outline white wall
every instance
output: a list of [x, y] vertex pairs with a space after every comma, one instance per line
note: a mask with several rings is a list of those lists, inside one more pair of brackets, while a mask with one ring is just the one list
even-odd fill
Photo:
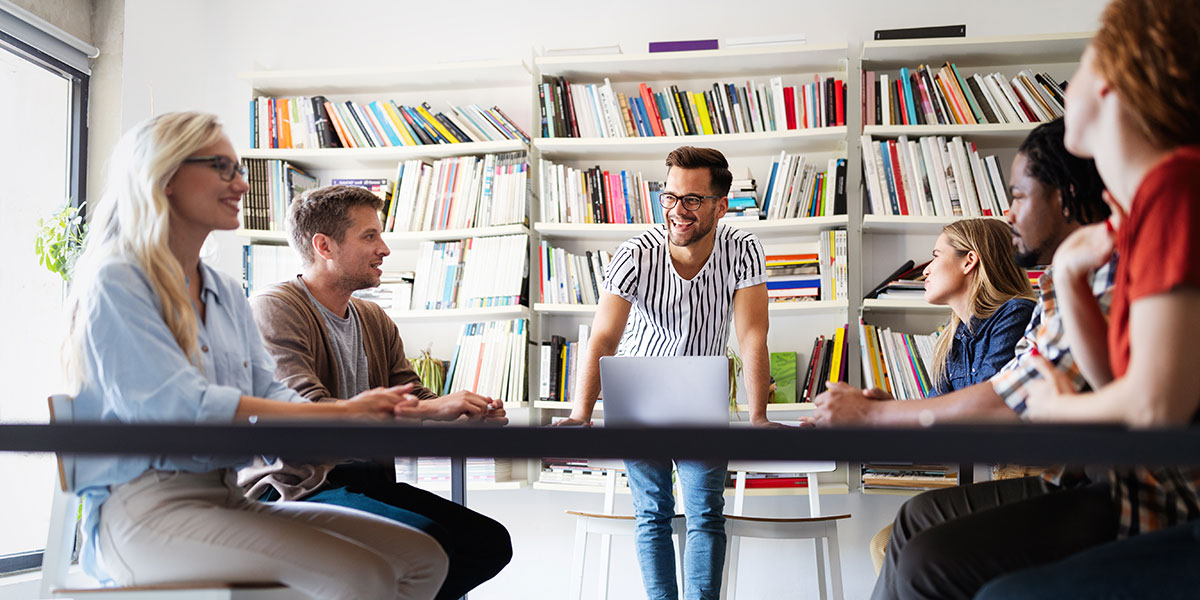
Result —
[[[620, 44], [626, 53], [644, 52], [648, 41], [798, 32], [806, 34], [810, 43], [848, 43], [852, 48], [880, 28], [966, 23], [971, 36], [1083, 31], [1094, 29], [1104, 3], [1100, 0], [965, 2], [953, 0], [878, 2], [868, 0], [773, 2], [764, 0], [669, 2], [615, 0], [608, 2], [460, 0], [452, 3], [280, 0], [241, 1], [125, 0], [122, 110], [92, 118], [119, 120], [121, 130], [150, 115], [170, 110], [199, 109], [221, 114], [236, 145], [247, 138], [246, 108], [250, 87], [236, 78], [238, 72], [268, 69], [426, 63], [448, 60], [529, 57], [532, 48]], [[599, 507], [599, 496], [526, 490], [513, 492], [483, 492], [473, 495], [470, 505], [501, 520], [512, 530], [516, 544], [515, 562], [494, 581], [472, 594], [471, 598], [561, 598], [565, 593], [573, 527], [561, 510], [571, 507]], [[794, 544], [750, 543], [744, 545], [741, 597], [815, 597], [810, 549]], [[894, 514], [900, 498], [864, 495], [832, 496], [825, 509], [855, 514], [842, 530], [846, 598], [865, 598], [875, 578], [866, 550], [867, 539]], [[618, 543], [614, 555], [613, 598], [640, 598], [637, 568], [628, 544]], [[767, 514], [794, 514], [804, 502], [794, 498], [759, 498], [749, 507]], [[218, 237], [219, 266], [236, 274], [240, 268], [237, 239]], [[99, 151], [91, 159], [106, 160]]]

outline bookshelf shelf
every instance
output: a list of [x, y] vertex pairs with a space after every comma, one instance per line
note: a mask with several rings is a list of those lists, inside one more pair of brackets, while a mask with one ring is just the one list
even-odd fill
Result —
[[654, 226], [650, 224], [588, 224], [566, 223], [548, 223], [540, 222], [534, 224], [534, 230], [540, 234], [543, 239], [550, 240], [567, 239], [576, 240], [621, 242], [640, 234]]
[[[424, 241], [448, 241], [459, 240], [468, 238], [518, 234], [529, 234], [529, 229], [521, 225], [506, 225], [491, 227], [427, 231], [391, 232], [382, 234], [382, 238], [390, 245], [414, 246]], [[236, 236], [247, 238], [254, 242], [277, 242], [284, 243], [288, 241], [286, 232], [237, 229]]]
[[492, 60], [370, 67], [344, 67], [317, 69], [257, 71], [240, 73], [238, 77], [249, 84], [258, 94], [272, 96], [294, 96], [311, 94], [315, 89], [324, 95], [354, 93], [394, 92], [399, 89], [410, 91], [470, 88], [507, 87], [528, 85], [531, 76], [528, 64], [520, 59]]
[[[568, 402], [540, 400], [537, 400], [532, 403], [533, 408], [552, 410], [570, 410], [572, 407], [572, 403]], [[594, 408], [594, 412], [602, 412], [603, 408], [602, 402], [597, 402]]]
[[601, 75], [615, 82], [639, 82], [647, 80], [694, 79], [726, 76], [733, 72], [748, 76], [778, 75], [786, 73], [829, 73], [846, 71], [847, 44], [818, 45], [796, 45], [675, 52], [565, 57], [537, 57], [534, 63], [541, 72], [565, 77], [584, 79]]
[[[537, 481], [532, 484], [533, 490], [601, 494], [605, 493], [605, 486], [599, 485], [555, 483]], [[808, 496], [808, 488], [794, 488], [750, 488], [745, 491], [746, 496]], [[849, 494], [849, 485], [842, 483], [830, 483], [822, 482], [820, 486], [822, 496], [827, 495]], [[629, 487], [621, 486], [617, 488], [617, 495], [630, 495]], [[735, 491], [731, 488], [726, 488], [724, 495], [732, 497]]]
[[471, 321], [504, 320], [531, 317], [531, 311], [526, 306], [502, 306], [498, 307], [476, 308], [464, 308], [433, 310], [388, 311], [388, 315], [394, 320], [398, 322], [429, 321], [451, 322], [460, 321]]
[[510, 152], [526, 150], [526, 144], [517, 140], [494, 141], [373, 148], [336, 148], [290, 149], [260, 148], [240, 150], [241, 158], [281, 159], [305, 168], [337, 169], [348, 168], [388, 168], [394, 170], [398, 162], [414, 159], [436, 159], [457, 156]]
[[[844, 311], [848, 310], [848, 302], [837, 300], [824, 301], [786, 302], [768, 304], [768, 309], [771, 314], [808, 314], [820, 312]], [[596, 311], [597, 305], [537, 303], [533, 308], [535, 313], [546, 315], [579, 315], [592, 316]]]
[[987, 37], [868, 41], [863, 42], [860, 58], [864, 63], [870, 62], [871, 68], [885, 70], [935, 61], [952, 61], [961, 68], [986, 67], [1019, 63], [1046, 64], [1078, 62], [1083, 51], [1093, 36], [1092, 32]]
[[[466, 489], [473, 492], [478, 491], [502, 491], [517, 490], [527, 487], [527, 482], [519, 480], [497, 481], [476, 481], [466, 480]], [[446, 492], [450, 491], [450, 482], [438, 481], [436, 482], [423, 482], [416, 486], [427, 491], [438, 492]]]
[[541, 153], [543, 158], [555, 160], [585, 160], [618, 158], [631, 159], [661, 159], [670, 151], [681, 145], [690, 144], [717, 147], [728, 157], [765, 155], [776, 154], [785, 150], [789, 152], [810, 151], [836, 151], [845, 148], [846, 126], [811, 129], [690, 136], [667, 136], [620, 138], [535, 138], [533, 144]]
[[929, 490], [923, 488], [915, 489], [876, 488], [862, 488], [860, 492], [864, 495], [881, 495], [902, 496], [911, 497]]
[[862, 311], [895, 311], [929, 313], [940, 313], [949, 311], [951, 307], [930, 304], [922, 300], [869, 299], [865, 299], [862, 304]]
[[[968, 217], [954, 216], [956, 217], [896, 215], [869, 215], [864, 215], [862, 226], [864, 232], [883, 234], [935, 235], [940, 233], [943, 227], [953, 222]], [[999, 219], [1004, 217], [993, 217]]]
[[863, 133], [878, 138], [893, 138], [905, 135], [912, 139], [924, 136], [961, 136], [969, 139], [984, 147], [997, 146], [1018, 146], [1030, 132], [1042, 123], [1022, 123], [1018, 124], [935, 125], [917, 125], [885, 126], [871, 125], [864, 127]]

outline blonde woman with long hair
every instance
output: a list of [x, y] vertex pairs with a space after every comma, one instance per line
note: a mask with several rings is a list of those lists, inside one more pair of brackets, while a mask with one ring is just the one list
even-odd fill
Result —
[[960, 220], [946, 226], [934, 245], [932, 262], [924, 269], [926, 302], [937, 305], [947, 305], [953, 310], [949, 321], [936, 342], [931, 374], [938, 394], [945, 394], [989, 379], [1013, 357], [1016, 344], [1029, 322], [1035, 305], [1033, 291], [1026, 275], [1017, 265], [1013, 256], [1011, 228], [998, 219], [981, 218]]
[[[111, 157], [107, 191], [96, 207], [68, 305], [69, 325], [66, 364], [77, 385], [75, 404], [77, 420], [119, 423], [192, 422], [222, 423], [273, 418], [362, 418], [387, 420], [411, 416], [417, 401], [402, 387], [371, 390], [343, 402], [314, 405], [273, 379], [273, 364], [265, 351], [239, 283], [200, 261], [200, 249], [210, 232], [238, 227], [239, 201], [249, 187], [233, 147], [214, 116], [191, 112], [165, 114], [143, 121], [123, 136]], [[245, 582], [277, 581], [318, 598], [433, 598], [446, 574], [447, 558], [434, 538], [391, 520], [336, 506], [296, 502], [262, 503], [246, 500], [236, 485], [234, 470], [250, 460], [209, 456], [90, 456], [77, 459], [76, 482], [84, 506], [82, 564], [87, 572], [101, 581], [128, 585], [210, 580]]]

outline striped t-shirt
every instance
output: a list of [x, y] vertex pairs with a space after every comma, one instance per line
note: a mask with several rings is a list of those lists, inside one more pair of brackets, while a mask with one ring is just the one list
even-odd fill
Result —
[[706, 263], [692, 279], [686, 281], [676, 271], [671, 260], [665, 227], [659, 226], [621, 244], [610, 262], [602, 289], [631, 303], [630, 316], [617, 351], [617, 356], [724, 356], [728, 341], [734, 294], [737, 290], [764, 283], [766, 279], [765, 258], [761, 244], [754, 235], [718, 223], [715, 228], [714, 246]]

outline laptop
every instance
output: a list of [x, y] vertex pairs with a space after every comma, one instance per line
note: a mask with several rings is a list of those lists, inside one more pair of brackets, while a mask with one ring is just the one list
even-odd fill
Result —
[[600, 372], [605, 426], [638, 427], [663, 426], [700, 426], [713, 427], [728, 426], [730, 421], [729, 398], [729, 359], [723, 356], [652, 357], [606, 356], [600, 358]]

